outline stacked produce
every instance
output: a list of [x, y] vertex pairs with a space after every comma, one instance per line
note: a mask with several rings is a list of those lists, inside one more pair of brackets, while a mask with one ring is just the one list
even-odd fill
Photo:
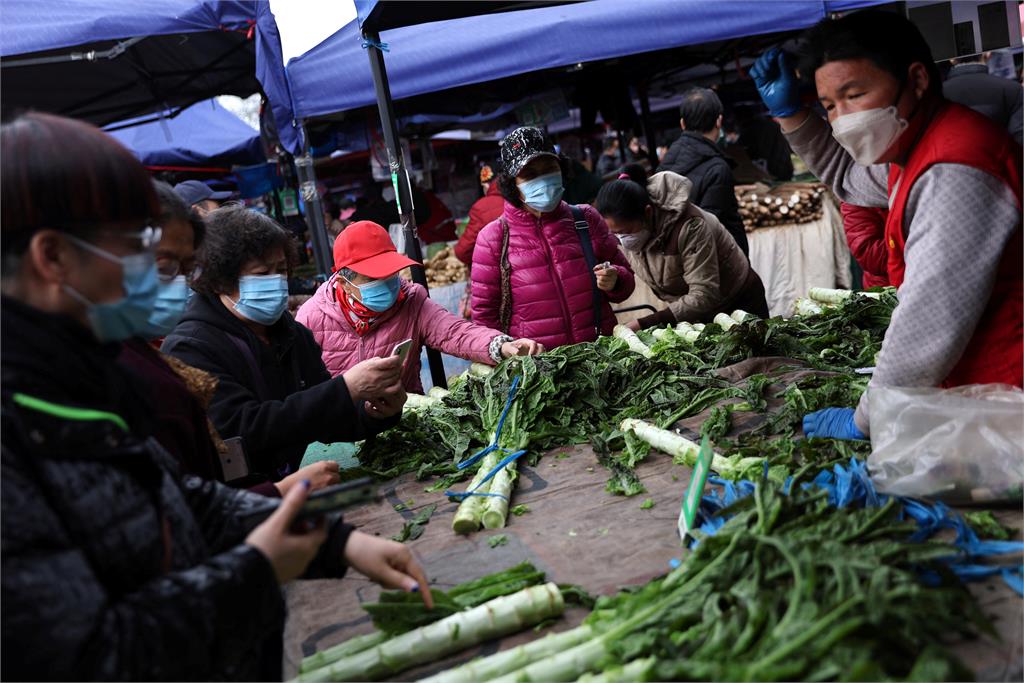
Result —
[[510, 634], [561, 615], [564, 605], [561, 589], [553, 583], [544, 583], [544, 574], [527, 562], [506, 570], [459, 585], [446, 592], [432, 590], [435, 606], [431, 611], [425, 608], [419, 595], [402, 592], [381, 593], [381, 602], [364, 605], [378, 630], [349, 640], [304, 659], [300, 667], [299, 681], [329, 681], [374, 680], [391, 677], [404, 670], [468, 648], [480, 642]]
[[822, 200], [828, 188], [820, 183], [793, 183], [770, 189], [762, 185], [751, 187], [737, 187], [736, 192], [740, 215], [748, 232], [761, 227], [768, 227], [790, 223], [803, 223], [818, 219], [823, 215]]
[[[432, 489], [446, 489], [460, 478], [455, 466], [476, 451], [492, 443], [496, 424], [516, 377], [522, 378], [515, 402], [515, 417], [506, 421], [501, 445], [507, 450], [527, 449], [528, 462], [535, 462], [539, 454], [554, 447], [593, 441], [602, 463], [610, 470], [609, 492], [634, 496], [644, 490], [632, 470], [650, 449], [619, 429], [623, 420], [636, 417], [665, 430], [680, 420], [733, 399], [738, 405], [715, 412], [715, 449], [725, 461], [735, 464], [729, 477], [755, 476], [766, 459], [775, 478], [816, 458], [827, 461], [857, 453], [860, 446], [795, 447], [791, 436], [799, 432], [802, 415], [822, 407], [855, 405], [866, 381], [851, 370], [872, 365], [897, 300], [890, 291], [876, 297], [853, 296], [813, 317], [762, 320], [737, 311], [727, 331], [724, 324], [688, 325], [634, 334], [623, 329], [596, 342], [560, 347], [537, 357], [510, 358], [486, 375], [471, 372], [453, 381], [450, 393], [442, 398], [416, 401], [421, 404], [403, 417], [402, 424], [365, 443], [358, 457], [365, 468], [383, 479], [414, 471], [421, 478], [443, 475]], [[739, 388], [716, 375], [715, 370], [749, 357], [783, 356], [835, 374], [809, 376], [767, 395], [772, 377], [761, 375], [752, 376]], [[769, 397], [783, 400], [783, 408], [773, 413], [756, 433], [736, 440], [725, 440], [731, 412], [743, 408], [765, 413]]]
[[[787, 486], [765, 479], [757, 482], [753, 492], [719, 513], [729, 518], [713, 536], [699, 535], [699, 542], [677, 570], [644, 586], [599, 599], [589, 617], [578, 628], [542, 637], [528, 644], [473, 661], [429, 678], [430, 683], [653, 680], [963, 680], [970, 675], [940, 643], [954, 635], [992, 630], [967, 591], [939, 562], [956, 554], [958, 548], [946, 543], [909, 543], [917, 525], [903, 520], [895, 498], [878, 509], [832, 507], [827, 490], [797, 485]], [[372, 643], [369, 650], [301, 676], [302, 680], [370, 680], [431, 661], [497, 635], [493, 623], [508, 623], [505, 633], [521, 629], [546, 608], [518, 594], [487, 603], [490, 618], [478, 621], [478, 611], [463, 612], [381, 644], [364, 635], [338, 647], [351, 651]], [[560, 605], [557, 589], [549, 584], [529, 589]], [[512, 597], [524, 604], [517, 617], [506, 612]], [[919, 581], [925, 572], [939, 580], [928, 587]]]
[[469, 279], [466, 265], [455, 256], [451, 246], [446, 246], [433, 256], [425, 260], [424, 265], [429, 288], [445, 286]]

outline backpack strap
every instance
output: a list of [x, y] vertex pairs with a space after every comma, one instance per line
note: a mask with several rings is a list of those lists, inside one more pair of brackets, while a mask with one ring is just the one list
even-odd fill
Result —
[[511, 275], [511, 269], [508, 256], [510, 237], [510, 228], [505, 218], [501, 216], [500, 221], [502, 228], [502, 238], [499, 259], [500, 292], [499, 315], [499, 323], [500, 329], [505, 335], [509, 334], [512, 310]]
[[599, 337], [601, 333], [601, 316], [602, 298], [594, 271], [596, 264], [596, 258], [594, 253], [592, 240], [589, 229], [589, 224], [582, 209], [577, 205], [570, 205], [575, 227], [581, 246], [592, 284], [593, 308], [593, 320], [596, 333]]

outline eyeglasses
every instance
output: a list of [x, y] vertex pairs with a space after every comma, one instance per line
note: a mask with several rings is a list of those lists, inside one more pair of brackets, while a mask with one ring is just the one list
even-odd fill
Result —
[[153, 226], [146, 226], [138, 231], [124, 231], [104, 229], [88, 230], [86, 234], [101, 236], [114, 237], [112, 238], [127, 240], [136, 240], [141, 248], [140, 251], [154, 251], [159, 244], [162, 236], [162, 228]]

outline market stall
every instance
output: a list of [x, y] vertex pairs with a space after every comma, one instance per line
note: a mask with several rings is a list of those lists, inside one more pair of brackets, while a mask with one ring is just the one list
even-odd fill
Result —
[[[873, 455], [868, 442], [802, 438], [801, 416], [822, 406], [855, 404], [867, 381], [859, 372], [876, 354], [896, 301], [892, 291], [870, 296], [818, 291], [814, 314], [765, 321], [737, 312], [703, 327], [680, 325], [556, 349], [542, 356], [507, 361], [493, 371], [473, 371], [453, 384], [452, 393], [412, 400], [401, 426], [362, 446], [360, 466], [384, 480], [382, 502], [349, 511], [348, 519], [370, 532], [412, 543], [440, 590], [530, 561], [551, 581], [568, 583], [605, 598], [595, 606], [572, 588], [550, 584], [495, 598], [494, 610], [545, 590], [562, 591], [549, 612], [523, 612], [514, 620], [495, 616], [493, 627], [470, 631], [475, 608], [465, 607], [466, 632], [457, 607], [406, 632], [379, 620], [399, 608], [375, 608], [374, 622], [356, 605], [377, 599], [377, 589], [356, 577], [296, 585], [288, 590], [293, 615], [286, 632], [286, 673], [304, 667], [300, 680], [418, 679], [516, 645], [515, 655], [474, 662], [487, 679], [574, 680], [591, 672], [600, 680], [835, 678], [857, 670], [869, 678], [899, 677], [1019, 679], [1021, 656], [1020, 554], [1024, 544], [985, 540], [1003, 532], [1020, 537], [1019, 504], [988, 517], [965, 517], [939, 504], [880, 496], [862, 463]], [[683, 516], [691, 541], [679, 545], [680, 501], [691, 514]], [[1009, 474], [1009, 496], [1019, 495], [1021, 472]], [[574, 641], [560, 650], [546, 651], [548, 639]], [[472, 680], [470, 673], [452, 670], [450, 680]], [[437, 648], [403, 647], [422, 638]], [[948, 476], [970, 480], [969, 467]], [[960, 582], [988, 576], [969, 590]], [[721, 656], [704, 657], [714, 642]], [[718, 477], [703, 485], [709, 467]]]
[[[832, 194], [816, 183], [787, 183], [772, 189], [752, 186], [738, 187], [737, 192], [747, 232], [750, 262], [764, 283], [769, 310], [772, 315], [790, 316], [793, 312], [793, 302], [813, 287], [851, 287], [850, 253], [847, 245], [840, 212]], [[801, 205], [814, 204], [808, 210], [801, 210]]]

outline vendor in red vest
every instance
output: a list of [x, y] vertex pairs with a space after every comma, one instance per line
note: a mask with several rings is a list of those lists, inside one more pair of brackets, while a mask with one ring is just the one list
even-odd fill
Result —
[[[808, 31], [799, 72], [813, 82], [828, 122], [801, 104], [798, 81], [788, 55], [772, 48], [758, 60], [750, 73], [772, 115], [777, 118], [793, 150], [842, 200], [861, 206], [890, 207], [885, 229], [890, 283], [898, 288], [899, 305], [895, 310], [869, 387], [932, 387], [997, 382], [1021, 386], [1024, 373], [1024, 334], [1022, 285], [1021, 148], [1004, 130], [981, 115], [943, 98], [941, 81], [927, 44], [914, 24], [896, 13], [864, 11], [820, 23]], [[867, 392], [856, 409], [830, 408], [805, 416], [803, 429], [808, 436], [862, 439], [869, 433]]]

